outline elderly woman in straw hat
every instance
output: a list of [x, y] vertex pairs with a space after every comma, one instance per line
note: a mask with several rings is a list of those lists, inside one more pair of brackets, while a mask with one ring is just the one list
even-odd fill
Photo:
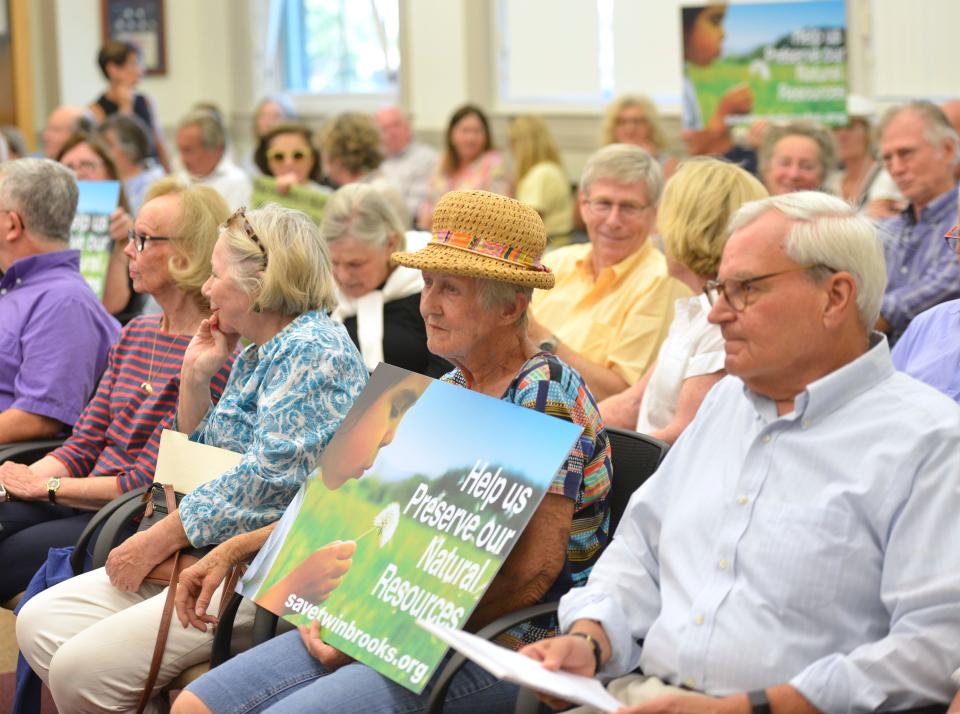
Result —
[[[420, 308], [426, 324], [429, 349], [456, 366], [443, 380], [581, 425], [582, 434], [511, 554], [468, 622], [467, 629], [476, 630], [502, 614], [555, 597], [585, 580], [608, 537], [607, 499], [611, 475], [609, 444], [592, 396], [578, 374], [552, 354], [541, 353], [526, 335], [526, 311], [533, 288], [551, 289], [554, 276], [539, 262], [547, 241], [542, 220], [533, 208], [499, 195], [479, 190], [447, 193], [436, 206], [431, 243], [415, 253], [394, 253], [396, 263], [422, 270], [425, 284]], [[424, 710], [434, 682], [419, 696], [323, 643], [317, 629], [284, 634], [232, 659], [193, 682], [177, 700], [173, 712], [248, 711], [290, 712], [309, 711], [415, 712]], [[446, 712], [485, 712], [511, 709], [517, 689], [469, 663], [452, 682], [446, 701]], [[510, 631], [507, 640], [516, 647], [548, 635], [556, 624], [547, 622]]]

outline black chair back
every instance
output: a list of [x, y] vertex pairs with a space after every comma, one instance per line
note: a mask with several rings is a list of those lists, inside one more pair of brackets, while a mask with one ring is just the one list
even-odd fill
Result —
[[670, 448], [667, 443], [653, 437], [626, 429], [607, 427], [607, 432], [610, 440], [613, 471], [613, 486], [610, 498], [611, 522], [610, 534], [614, 533], [633, 493], [655, 472]]

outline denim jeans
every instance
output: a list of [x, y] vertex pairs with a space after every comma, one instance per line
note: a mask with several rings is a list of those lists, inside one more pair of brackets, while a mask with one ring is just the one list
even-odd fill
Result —
[[[435, 681], [450, 655], [446, 656], [420, 696], [415, 694], [363, 664], [351, 663], [331, 673], [307, 652], [295, 629], [238, 655], [190, 684], [187, 689], [200, 698], [216, 714], [258, 712], [277, 714], [288, 712], [311, 712], [407, 714], [425, 711]], [[469, 661], [454, 679], [447, 693], [445, 712], [459, 714], [494, 714], [498, 712], [512, 712], [518, 689], [515, 685], [499, 680]]]

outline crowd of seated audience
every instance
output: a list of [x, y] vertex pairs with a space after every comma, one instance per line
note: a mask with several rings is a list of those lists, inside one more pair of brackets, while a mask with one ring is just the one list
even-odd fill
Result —
[[[108, 87], [89, 107], [62, 106], [50, 113], [36, 158], [10, 133], [0, 144], [0, 445], [58, 436], [64, 443], [34, 463], [0, 462], [0, 602], [22, 593], [52, 547], [70, 546], [98, 508], [119, 495], [152, 483], [163, 429], [243, 454], [240, 464], [186, 496], [172, 515], [122, 541], [101, 567], [30, 594], [17, 618], [18, 647], [62, 712], [160, 710], [153, 696], [190, 665], [208, 660], [226, 567], [248, 562], [265, 541], [381, 361], [581, 425], [583, 431], [512, 553], [465, 626], [471, 631], [526, 605], [560, 600], [556, 619], [513, 629], [500, 641], [552, 668], [602, 678], [627, 707], [654, 699], [674, 711], [785, 712], [903, 710], [949, 703], [960, 683], [960, 556], [944, 545], [960, 536], [955, 503], [960, 475], [960, 248], [957, 244], [960, 102], [911, 101], [876, 116], [872, 102], [851, 95], [846, 126], [760, 120], [734, 131], [725, 118], [751, 112], [753, 95], [736, 87], [721, 99], [721, 121], [689, 115], [674, 142], [653, 101], [626, 94], [608, 106], [599, 143], [573, 186], [547, 121], [531, 113], [508, 118], [502, 152], [484, 108], [469, 103], [453, 110], [438, 148], [415, 139], [412, 117], [401, 107], [339, 113], [316, 126], [283, 94], [267, 96], [252, 111], [254, 151], [239, 160], [226, 117], [200, 100], [177, 123], [172, 162], [151, 100], [136, 90], [144, 71], [135, 46], [110, 41], [97, 57]], [[211, 670], [179, 695], [173, 711], [423, 711], [434, 683], [417, 696], [326, 644], [317, 628], [284, 634]], [[102, 300], [87, 285], [69, 238], [81, 181], [109, 181], [123, 186], [108, 225], [112, 244]], [[609, 531], [609, 500], [616, 483], [607, 428], [614, 426], [647, 434], [673, 445], [663, 465], [632, 500], [615, 535]], [[144, 689], [167, 593], [144, 577], [181, 547], [213, 547], [180, 577], [179, 625], [171, 629], [152, 691]], [[447, 711], [511, 711], [518, 688], [469, 663], [448, 689]], [[724, 14], [711, 6], [684, 9], [685, 63], [707, 67], [718, 55]], [[282, 206], [292, 187], [323, 194], [322, 217]], [[251, 630], [253, 607], [245, 601], [235, 619], [237, 632]]]

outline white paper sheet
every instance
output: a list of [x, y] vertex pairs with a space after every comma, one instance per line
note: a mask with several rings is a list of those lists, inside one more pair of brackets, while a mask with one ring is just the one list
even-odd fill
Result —
[[191, 441], [186, 434], [170, 430], [163, 430], [161, 437], [154, 480], [158, 483], [173, 485], [175, 491], [185, 494], [189, 493], [199, 486], [217, 477], [240, 463], [243, 454]]
[[614, 712], [624, 705], [609, 694], [600, 682], [595, 679], [569, 673], [544, 669], [539, 662], [464, 631], [418, 620], [419, 625], [495, 676], [531, 689], [535, 689], [572, 702], [595, 707], [605, 712]]

